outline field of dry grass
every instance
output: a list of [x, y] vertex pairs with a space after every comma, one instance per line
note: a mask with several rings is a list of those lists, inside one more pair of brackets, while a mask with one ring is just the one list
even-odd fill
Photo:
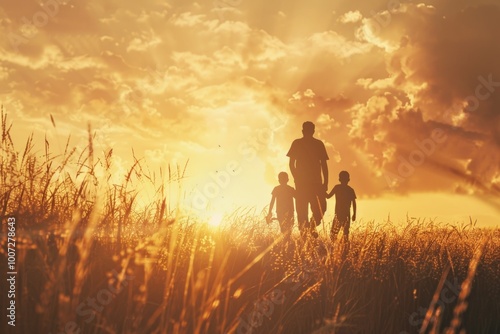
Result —
[[[282, 244], [279, 233], [265, 224], [261, 215], [243, 211], [226, 216], [221, 226], [216, 228], [182, 215], [169, 205], [165, 185], [182, 182], [184, 168], [174, 168], [157, 177], [144, 172], [143, 162], [137, 161], [130, 168], [119, 185], [110, 183], [113, 151], [95, 152], [90, 133], [87, 147], [81, 152], [67, 144], [62, 155], [53, 157], [48, 140], [43, 152], [33, 152], [33, 137], [28, 138], [24, 151], [16, 151], [10, 137], [10, 123], [2, 112], [0, 176], [0, 213], [2, 220], [0, 261], [3, 283], [6, 279], [8, 218], [15, 217], [16, 224], [16, 327], [8, 325], [6, 284], [2, 283], [0, 297], [0, 333], [348, 333], [462, 333], [500, 333], [500, 229], [477, 229], [473, 223], [456, 226], [445, 226], [424, 219], [378, 225], [370, 221], [356, 225], [352, 233], [351, 250], [346, 259], [342, 259], [340, 249], [331, 247], [323, 233], [317, 241], [301, 242], [296, 235], [288, 246]], [[156, 188], [157, 197], [146, 207], [137, 207], [138, 188], [147, 183]]]

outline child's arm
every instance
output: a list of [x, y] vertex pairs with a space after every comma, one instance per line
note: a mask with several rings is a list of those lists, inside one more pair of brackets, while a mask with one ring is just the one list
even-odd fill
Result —
[[355, 197], [352, 201], [353, 205], [353, 213], [352, 220], [355, 221], [356, 219], [356, 208], [357, 210], [356, 204], [356, 200]]
[[275, 200], [276, 198], [274, 194], [273, 194], [270, 202], [269, 209], [267, 217], [272, 217], [272, 211], [274, 206]]
[[326, 196], [327, 199], [331, 198], [335, 193], [335, 187], [329, 192], [331, 193], [327, 193]]

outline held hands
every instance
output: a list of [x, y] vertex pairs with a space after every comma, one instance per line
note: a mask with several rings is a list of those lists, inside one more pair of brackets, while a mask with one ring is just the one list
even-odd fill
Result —
[[352, 217], [352, 221], [355, 221], [356, 219], [356, 213], [354, 213]]
[[272, 220], [272, 215], [270, 211], [266, 217], [266, 223], [269, 224], [270, 224]]

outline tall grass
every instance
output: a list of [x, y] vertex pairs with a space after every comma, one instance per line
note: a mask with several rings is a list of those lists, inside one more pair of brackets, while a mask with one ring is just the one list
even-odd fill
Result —
[[[88, 142], [85, 148], [71, 147], [69, 138], [61, 154], [53, 156], [49, 141], [45, 140], [43, 151], [35, 151], [34, 136], [30, 135], [22, 152], [15, 149], [11, 136], [11, 125], [2, 109], [1, 120], [2, 132], [0, 166], [0, 212], [3, 222], [10, 216], [16, 216], [18, 232], [17, 323], [15, 329], [5, 322], [6, 299], [3, 284], [0, 299], [1, 333], [353, 333], [416, 333], [420, 331], [432, 333], [500, 333], [499, 287], [500, 277], [500, 230], [477, 229], [473, 223], [457, 226], [444, 226], [427, 219], [378, 225], [373, 222], [358, 223], [352, 233], [350, 254], [343, 260], [339, 246], [333, 248], [324, 236], [304, 243], [296, 234], [286, 246], [278, 232], [265, 224], [260, 213], [241, 210], [226, 216], [222, 226], [216, 229], [194, 217], [182, 216], [169, 198], [168, 185], [181, 183], [187, 166], [149, 173], [144, 161], [137, 158], [123, 176], [120, 184], [113, 183], [113, 150], [95, 152], [92, 128], [88, 127]], [[146, 207], [136, 205], [140, 190], [146, 185], [154, 188], [156, 195]], [[6, 239], [3, 229], [0, 267], [6, 268]]]

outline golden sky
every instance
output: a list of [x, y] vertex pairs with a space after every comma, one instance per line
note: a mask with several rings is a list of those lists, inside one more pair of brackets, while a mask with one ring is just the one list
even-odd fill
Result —
[[[95, 144], [98, 151], [114, 150], [116, 174], [131, 164], [131, 149], [154, 169], [189, 162], [184, 187], [186, 205], [222, 213], [236, 206], [255, 207], [258, 213], [269, 201], [279, 171], [288, 171], [287, 152], [293, 139], [300, 137], [301, 124], [308, 119], [316, 124], [316, 136], [325, 142], [329, 156], [330, 188], [337, 182], [338, 171], [348, 170], [358, 197], [358, 217], [364, 220], [409, 217], [429, 217], [444, 221], [460, 221], [470, 215], [482, 224], [498, 224], [500, 205], [500, 55], [500, 6], [497, 0], [387, 1], [269, 1], [253, 0], [177, 1], [19, 0], [0, 4], [0, 100], [14, 125], [16, 142], [23, 144], [31, 131], [41, 144], [46, 134], [56, 150], [62, 150], [68, 134], [75, 145], [86, 143], [88, 122], [96, 133]], [[51, 125], [50, 114], [55, 118], [56, 128]]]

